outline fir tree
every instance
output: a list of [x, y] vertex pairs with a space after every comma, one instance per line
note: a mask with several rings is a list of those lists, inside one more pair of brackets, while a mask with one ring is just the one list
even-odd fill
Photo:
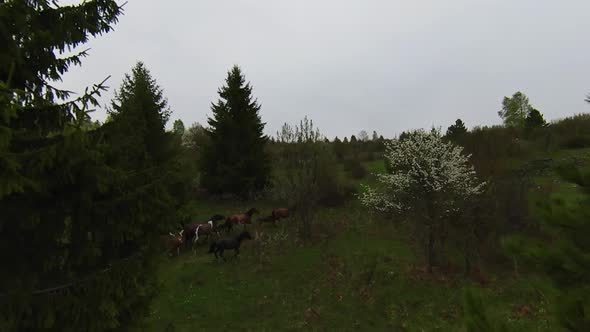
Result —
[[[116, 140], [121, 150], [120, 157], [128, 159], [135, 166], [148, 162], [158, 163], [167, 158], [168, 143], [165, 131], [165, 125], [169, 118], [170, 112], [166, 100], [163, 96], [162, 90], [151, 76], [149, 71], [142, 62], [138, 62], [132, 70], [131, 76], [127, 73], [111, 104], [113, 109], [108, 112], [113, 117], [114, 127], [118, 127], [115, 132], [123, 136]], [[148, 157], [150, 161], [141, 160]]]
[[224, 86], [217, 90], [220, 98], [211, 108], [213, 116], [208, 119], [210, 142], [205, 146], [201, 160], [203, 184], [209, 191], [216, 193], [229, 193], [244, 195], [261, 189], [267, 184], [270, 171], [269, 160], [264, 148], [269, 138], [263, 134], [264, 125], [259, 114], [260, 106], [257, 101], [252, 99], [252, 86], [245, 79], [239, 67], [234, 66], [228, 73]]
[[527, 115], [525, 119], [525, 128], [530, 130], [531, 129], [543, 127], [547, 125], [547, 124], [542, 114], [536, 109], [532, 108]]
[[[100, 128], [89, 128], [88, 112], [97, 105], [96, 98], [104, 88], [101, 83], [76, 99], [64, 103], [68, 93], [51, 87], [50, 82], [58, 79], [73, 65], [79, 64], [84, 53], [62, 58], [60, 52], [85, 43], [89, 38], [109, 31], [122, 11], [115, 1], [85, 1], [81, 5], [59, 6], [53, 1], [13, 1], [0, 3], [2, 22], [0, 57], [0, 200], [0, 259], [3, 265], [0, 269], [0, 331], [18, 330], [97, 331], [128, 328], [144, 317], [156, 288], [154, 258], [158, 251], [154, 244], [165, 224], [175, 217], [171, 210], [175, 202], [168, 190], [171, 169], [162, 154], [140, 159], [150, 161], [151, 165], [121, 157], [121, 145], [127, 145], [130, 155], [137, 156], [135, 149], [145, 149], [128, 143], [116, 129], [125, 128], [131, 137], [137, 128], [147, 137], [158, 136], [143, 130], [144, 123], [137, 127], [119, 125], [123, 116], [116, 116]], [[151, 162], [159, 158], [161, 167]]]
[[457, 119], [454, 125], [449, 126], [445, 135], [445, 138], [451, 141], [456, 143], [460, 142], [467, 132], [467, 128], [466, 128], [464, 123], [461, 119]]

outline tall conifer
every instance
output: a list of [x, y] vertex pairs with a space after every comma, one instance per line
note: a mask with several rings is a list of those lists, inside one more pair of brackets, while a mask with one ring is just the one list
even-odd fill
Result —
[[209, 126], [208, 131], [210, 138], [209, 144], [205, 147], [201, 162], [203, 177], [203, 185], [212, 192], [219, 193], [230, 193], [242, 195], [261, 189], [267, 184], [270, 171], [269, 162], [265, 149], [268, 138], [263, 132], [265, 124], [261, 120], [259, 113], [260, 107], [256, 99], [252, 99], [252, 86], [245, 79], [239, 67], [234, 66], [228, 73], [224, 86], [217, 91], [220, 97], [217, 103], [213, 103], [211, 109], [213, 113], [212, 117], [208, 119]]

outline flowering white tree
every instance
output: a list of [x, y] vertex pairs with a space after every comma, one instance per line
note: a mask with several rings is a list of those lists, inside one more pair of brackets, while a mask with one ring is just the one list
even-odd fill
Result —
[[434, 129], [429, 132], [418, 130], [410, 133], [401, 139], [395, 139], [386, 143], [386, 150], [384, 157], [389, 164], [389, 172], [384, 174], [376, 174], [380, 185], [373, 188], [365, 185], [363, 193], [359, 197], [363, 205], [375, 210], [385, 212], [410, 212], [417, 216], [417, 221], [424, 224], [427, 235], [427, 258], [429, 271], [431, 271], [434, 258], [434, 246], [436, 229], [444, 222], [446, 217], [460, 209], [464, 201], [481, 193], [485, 184], [478, 181], [474, 170], [468, 161], [469, 156], [462, 155], [462, 148], [451, 143], [443, 141], [439, 130]]

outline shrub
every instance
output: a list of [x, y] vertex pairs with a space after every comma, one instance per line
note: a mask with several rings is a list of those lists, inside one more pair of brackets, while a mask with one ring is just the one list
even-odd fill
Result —
[[360, 179], [364, 178], [367, 174], [367, 170], [366, 169], [360, 161], [359, 159], [354, 158], [352, 159], [347, 159], [344, 163], [344, 170], [348, 172], [353, 179]]

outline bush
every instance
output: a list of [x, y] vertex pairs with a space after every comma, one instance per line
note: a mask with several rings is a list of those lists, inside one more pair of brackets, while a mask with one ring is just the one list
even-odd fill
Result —
[[572, 149], [579, 149], [587, 147], [590, 147], [590, 135], [582, 135], [578, 136], [566, 137], [561, 140], [560, 141], [559, 145], [561, 148]]
[[557, 146], [563, 148], [581, 148], [590, 146], [590, 122], [590, 114], [578, 114], [552, 123], [548, 128], [550, 135], [557, 138]]
[[337, 204], [342, 202], [345, 196], [342, 183], [339, 177], [338, 166], [333, 150], [325, 141], [311, 120], [306, 118], [293, 128], [287, 124], [283, 125], [282, 130], [278, 134], [273, 165], [274, 169], [272, 181], [272, 195], [275, 199], [286, 202], [290, 207], [294, 207], [294, 216], [299, 226], [299, 233], [303, 239], [311, 239], [311, 227], [319, 204]]
[[359, 159], [353, 158], [355, 159], [347, 159], [344, 163], [344, 170], [348, 172], [353, 179], [360, 179], [364, 178], [367, 174], [367, 170], [366, 169], [362, 164]]

